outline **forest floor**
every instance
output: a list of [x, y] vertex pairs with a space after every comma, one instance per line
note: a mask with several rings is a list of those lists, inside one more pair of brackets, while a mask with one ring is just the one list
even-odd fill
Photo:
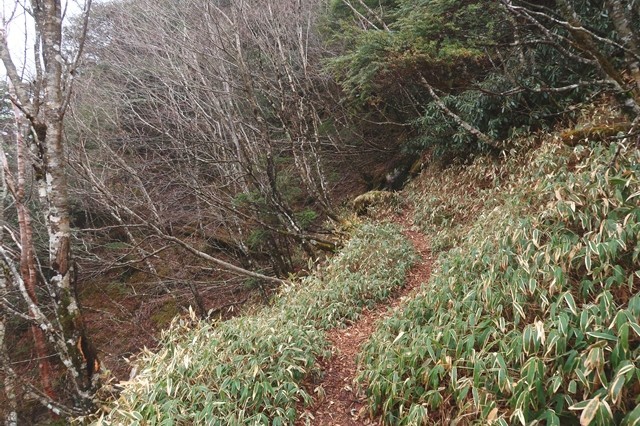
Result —
[[[429, 241], [413, 223], [411, 211], [406, 211], [395, 221], [403, 227], [403, 233], [412, 243], [420, 258], [408, 273], [405, 286], [392, 294], [390, 298], [373, 309], [365, 310], [357, 321], [348, 327], [328, 331], [327, 337], [332, 346], [332, 356], [320, 362], [324, 373], [321, 381], [315, 386], [321, 386], [324, 391], [316, 403], [305, 412], [310, 419], [310, 425], [327, 426], [344, 426], [375, 425], [379, 422], [370, 418], [366, 410], [364, 395], [358, 391], [354, 381], [358, 371], [357, 358], [362, 345], [366, 342], [375, 330], [378, 322], [387, 317], [406, 300], [414, 295], [423, 283], [427, 283], [431, 273], [433, 262]], [[301, 420], [300, 425], [306, 424]]]

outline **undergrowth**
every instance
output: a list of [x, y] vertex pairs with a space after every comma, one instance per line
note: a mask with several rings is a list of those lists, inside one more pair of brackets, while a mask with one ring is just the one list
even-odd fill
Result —
[[[366, 346], [361, 357], [363, 368], [358, 380], [365, 385], [371, 413], [380, 414], [386, 424], [401, 425], [436, 424], [516, 424], [577, 425], [640, 424], [640, 151], [630, 146], [615, 154], [619, 146], [584, 145], [573, 148], [547, 141], [539, 147], [516, 155], [499, 168], [486, 159], [468, 168], [446, 188], [433, 184], [435, 177], [416, 190], [417, 218], [424, 230], [430, 231], [440, 250], [451, 249], [441, 256], [439, 269], [417, 297], [402, 310], [383, 322]], [[480, 187], [470, 193], [463, 184], [465, 179], [480, 181]]]
[[424, 171], [420, 179], [410, 185], [408, 189], [409, 198], [415, 206], [415, 218], [425, 234], [430, 236], [433, 252], [439, 252], [449, 250], [463, 241], [480, 216], [496, 208], [502, 208], [504, 201], [504, 193], [514, 185], [532, 185], [531, 173], [529, 167], [534, 160], [533, 156], [540, 154], [532, 148], [539, 144], [539, 135], [531, 135], [516, 142], [508, 153], [500, 158], [494, 158], [490, 156], [478, 156], [471, 165], [461, 164], [453, 164], [444, 169], [436, 163]]
[[390, 224], [378, 225], [365, 224], [360, 226], [343, 250], [316, 276], [311, 276], [283, 290], [274, 305], [256, 313], [217, 323], [176, 320], [163, 335], [161, 348], [157, 353], [145, 352], [137, 362], [140, 372], [134, 380], [128, 383], [118, 399], [110, 404], [107, 411], [96, 423], [102, 425], [179, 425], [183, 424], [222, 425], [272, 425], [293, 424], [298, 417], [297, 407], [309, 404], [312, 398], [303, 386], [303, 381], [320, 373], [317, 360], [329, 353], [323, 330], [345, 325], [359, 316], [364, 307], [373, 305], [387, 297], [393, 289], [404, 285], [405, 273], [415, 258], [412, 246], [402, 235], [398, 227]]

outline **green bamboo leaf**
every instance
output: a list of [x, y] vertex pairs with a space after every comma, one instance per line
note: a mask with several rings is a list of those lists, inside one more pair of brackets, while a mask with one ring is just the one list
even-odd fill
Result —
[[590, 400], [584, 400], [570, 406], [569, 409], [570, 410], [577, 411], [584, 410], [588, 404], [589, 404]]
[[559, 316], [558, 321], [558, 329], [562, 335], [566, 337], [568, 331], [569, 319], [566, 313], [562, 312]]
[[513, 300], [513, 306], [516, 312], [522, 319], [526, 319], [526, 317], [524, 311], [519, 303], [515, 300]]
[[560, 420], [559, 418], [553, 410], [547, 410], [545, 414], [546, 426], [560, 426]]
[[632, 411], [625, 416], [621, 424], [621, 426], [640, 426], [640, 404], [638, 404]]
[[535, 358], [531, 358], [528, 363], [527, 367], [527, 375], [526, 373], [527, 382], [529, 385], [533, 385], [537, 380], [536, 376], [537, 374], [536, 364], [536, 360]]
[[614, 418], [613, 413], [609, 404], [604, 398], [600, 403], [598, 411], [598, 416], [600, 423], [606, 425], [614, 423]]
[[522, 409], [521, 408], [517, 408], [512, 415], [512, 417], [516, 417], [520, 422], [520, 423], [522, 426], [526, 426], [526, 420]]
[[532, 331], [530, 326], [526, 326], [524, 330], [522, 336], [522, 346], [525, 353], [525, 354], [529, 354], [531, 350], [532, 344]]
[[459, 391], [457, 395], [456, 400], [459, 404], [466, 400], [467, 398], [468, 393], [471, 388], [472, 387], [468, 384], [465, 385], [459, 388]]
[[576, 305], [575, 300], [571, 294], [572, 293], [566, 292], [563, 296], [563, 297], [569, 308], [574, 315], [577, 315], [577, 309]]
[[639, 337], [640, 335], [640, 325], [637, 324], [637, 323], [630, 321], [629, 324], [630, 326]]
[[623, 388], [625, 383], [625, 379], [623, 375], [618, 375], [614, 380], [609, 386], [609, 395], [613, 403], [616, 405], [621, 395], [621, 392]]
[[579, 319], [580, 326], [581, 331], [586, 331], [591, 321], [591, 317], [590, 313], [586, 310], [583, 310], [580, 315], [580, 321]]
[[472, 394], [474, 405], [476, 408], [480, 408], [480, 398], [478, 390], [476, 387], [473, 387], [472, 390]]
[[585, 256], [585, 266], [588, 272], [591, 272], [592, 270], [592, 262], [590, 253], [587, 253]]
[[580, 422], [581, 426], [588, 426], [592, 422], [596, 415], [598, 411], [600, 404], [600, 400], [598, 395], [596, 397], [588, 401], [588, 403], [585, 407], [580, 417]]
[[608, 333], [600, 332], [587, 332], [586, 334], [592, 337], [594, 337], [598, 339], [603, 339], [615, 342], [619, 341], [618, 340], [618, 338], [614, 335]]
[[507, 381], [507, 374], [505, 370], [505, 369], [500, 368], [498, 371], [498, 383], [499, 389], [504, 393], [507, 387], [506, 383]]
[[621, 362], [617, 372], [616, 373], [617, 376], [621, 376], [626, 374], [634, 370], [635, 368], [635, 364], [628, 360], [626, 360]]
[[551, 386], [551, 388], [554, 394], [558, 392], [558, 390], [562, 384], [562, 377], [558, 375], [554, 376], [553, 376], [550, 382]]
[[584, 387], [588, 389], [589, 387], [589, 382], [585, 375], [585, 373], [579, 368], [575, 370], [576, 375]]
[[629, 328], [630, 328], [629, 324], [625, 323], [619, 328], [618, 335], [618, 339], [619, 343], [624, 350], [627, 351], [629, 350]]

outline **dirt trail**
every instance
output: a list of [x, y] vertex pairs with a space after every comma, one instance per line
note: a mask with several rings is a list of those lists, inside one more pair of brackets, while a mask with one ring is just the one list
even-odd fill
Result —
[[327, 334], [328, 339], [332, 345], [332, 357], [320, 362], [324, 372], [323, 381], [317, 385], [323, 387], [325, 396], [318, 398], [318, 402], [307, 410], [313, 417], [310, 425], [323, 426], [342, 426], [373, 425], [378, 423], [368, 418], [363, 396], [357, 394], [353, 383], [357, 370], [356, 358], [362, 345], [374, 331], [379, 320], [390, 315], [392, 309], [400, 305], [405, 298], [413, 294], [429, 278], [433, 261], [429, 244], [424, 235], [413, 225], [411, 212], [405, 212], [397, 221], [403, 228], [403, 232], [413, 244], [417, 252], [421, 257], [408, 273], [406, 286], [398, 290], [385, 302], [370, 310], [365, 310], [357, 322], [347, 328], [330, 330]]

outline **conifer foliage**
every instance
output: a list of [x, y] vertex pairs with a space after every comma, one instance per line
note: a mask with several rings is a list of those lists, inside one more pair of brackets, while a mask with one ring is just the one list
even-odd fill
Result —
[[336, 45], [343, 46], [338, 57], [329, 59], [329, 68], [343, 87], [349, 100], [366, 114], [377, 110], [416, 126], [415, 146], [419, 149], [434, 145], [442, 151], [463, 153], [479, 149], [496, 148], [499, 141], [519, 132], [546, 127], [591, 95], [603, 91], [613, 93], [633, 117], [638, 117], [638, 21], [638, 11], [632, 2], [614, 0], [590, 2], [557, 1], [550, 4], [541, 2], [432, 0], [398, 2], [333, 2], [332, 18], [340, 23], [330, 25]]
[[[197, 316], [175, 320], [155, 351], [142, 353], [138, 378], [113, 389], [121, 391], [94, 420], [104, 424], [293, 424], [313, 397], [306, 385], [320, 373], [317, 359], [326, 355], [325, 330], [342, 326], [401, 285], [414, 256], [394, 225], [366, 224], [352, 229], [349, 198], [366, 189], [381, 199], [402, 199], [383, 189], [398, 189], [437, 158], [445, 167], [423, 178], [427, 186], [410, 191], [418, 224], [441, 253], [440, 268], [418, 297], [385, 321], [364, 349], [360, 379], [371, 413], [389, 424], [467, 423], [640, 424], [639, 295], [640, 4], [639, 0], [121, 0], [84, 3], [78, 16], [69, 16], [63, 0], [9, 1], [34, 24], [33, 69], [21, 69], [5, 28], [0, 31], [0, 55], [9, 83], [0, 116], [4, 136], [0, 151], [0, 360], [7, 424], [16, 425], [25, 395], [62, 417], [86, 414], [95, 408], [100, 363], [80, 308], [85, 283], [134, 293], [137, 301], [171, 305], [170, 316], [195, 303]], [[254, 299], [269, 306], [228, 322], [214, 322], [209, 304]], [[22, 379], [13, 334], [31, 339], [37, 373]], [[18, 16], [3, 6], [3, 25]], [[149, 313], [126, 312], [136, 321]]]

